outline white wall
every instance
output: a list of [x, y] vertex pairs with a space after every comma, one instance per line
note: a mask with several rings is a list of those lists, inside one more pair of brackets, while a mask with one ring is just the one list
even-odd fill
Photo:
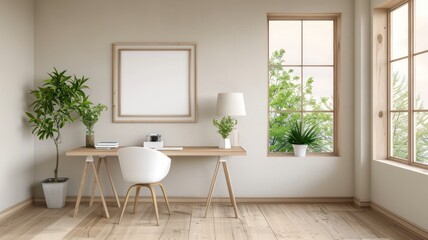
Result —
[[34, 87], [34, 10], [33, 1], [27, 0], [0, 0], [0, 96], [0, 108], [2, 112], [0, 124], [0, 144], [1, 148], [0, 167], [0, 190], [1, 194], [0, 211], [31, 197], [31, 187], [33, 180], [34, 146], [33, 139], [31, 132], [24, 119], [25, 116], [24, 111], [28, 109], [28, 91]]
[[427, 230], [428, 230], [428, 211], [426, 207], [428, 200], [427, 181], [428, 183], [428, 171], [419, 170], [415, 171], [404, 168], [397, 164], [386, 161], [372, 161], [372, 181], [371, 188], [372, 202], [375, 203], [409, 221]]
[[[239, 118], [240, 144], [248, 150], [247, 157], [234, 157], [230, 162], [230, 169], [236, 197], [353, 197], [353, 0], [324, 0], [315, 2], [311, 0], [270, 0], [260, 1], [238, 0], [234, 1], [222, 0], [210, 1], [188, 0], [181, 1], [169, 0], [160, 1], [114, 0], [38, 0], [36, 4], [35, 75], [37, 86], [54, 65], [59, 69], [68, 69], [71, 73], [90, 77], [91, 97], [94, 102], [101, 102], [108, 105], [110, 109], [102, 115], [95, 128], [97, 141], [106, 140], [117, 140], [123, 145], [141, 145], [145, 135], [150, 132], [161, 132], [167, 145], [216, 145], [219, 137], [211, 123], [215, 113], [216, 93], [226, 91], [239, 91], [244, 92], [248, 116]], [[340, 106], [340, 157], [309, 157], [302, 159], [291, 157], [267, 157], [267, 13], [342, 13], [341, 65], [339, 90]], [[197, 82], [198, 122], [193, 124], [113, 124], [111, 119], [112, 85], [111, 67], [112, 63], [111, 44], [118, 41], [127, 42], [196, 42], [198, 46], [198, 75]], [[206, 196], [215, 162], [208, 158], [174, 158], [171, 170], [165, 181], [170, 196]], [[64, 129], [61, 157], [60, 175], [71, 177], [68, 196], [76, 196], [84, 159], [63, 157], [65, 150], [84, 145], [84, 129], [81, 123], [74, 123]], [[54, 155], [53, 143], [36, 141], [36, 152], [35, 180], [40, 181], [52, 174]], [[120, 195], [124, 195], [129, 184], [122, 182], [118, 162], [112, 159], [111, 165]], [[219, 180], [215, 196], [226, 196], [227, 192], [223, 178]], [[106, 195], [113, 195], [108, 186], [104, 183]], [[101, 179], [107, 184], [105, 175]]]

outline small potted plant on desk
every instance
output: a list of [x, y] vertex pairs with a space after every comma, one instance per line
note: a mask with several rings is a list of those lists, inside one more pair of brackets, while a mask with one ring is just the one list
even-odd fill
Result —
[[234, 127], [238, 122], [237, 120], [229, 116], [225, 116], [227, 117], [224, 117], [219, 121], [215, 119], [213, 119], [213, 125], [217, 127], [218, 129], [218, 133], [222, 136], [222, 140], [220, 143], [220, 148], [224, 148], [226, 149], [231, 148], [231, 143], [229, 138], [228, 137], [233, 129]]
[[30, 92], [35, 98], [34, 102], [31, 104], [32, 112], [26, 112], [34, 134], [41, 140], [51, 139], [55, 145], [56, 151], [56, 165], [54, 171], [54, 177], [46, 179], [42, 183], [43, 191], [48, 208], [62, 208], [65, 204], [65, 199], [67, 191], [68, 178], [62, 177], [58, 177], [59, 159], [59, 145], [61, 142], [61, 130], [66, 123], [72, 122], [77, 119], [73, 116], [81, 105], [87, 98], [83, 90], [88, 88], [84, 83], [89, 79], [84, 77], [80, 78], [67, 76], [65, 71], [59, 72], [54, 68], [53, 72], [49, 74], [50, 78], [43, 81], [45, 84]]
[[93, 129], [95, 124], [99, 119], [100, 115], [102, 111], [107, 110], [107, 106], [102, 104], [93, 105], [92, 103], [88, 101], [81, 105], [83, 106], [77, 110], [81, 120], [82, 121], [86, 128], [86, 147], [95, 147], [94, 140], [94, 131]]
[[319, 144], [320, 139], [320, 135], [319, 130], [316, 125], [310, 126], [311, 125], [306, 125], [301, 121], [296, 121], [291, 123], [290, 130], [286, 135], [285, 139], [288, 146], [289, 150], [294, 149], [294, 155], [298, 157], [306, 157], [306, 152], [308, 147], [312, 149], [316, 148]]

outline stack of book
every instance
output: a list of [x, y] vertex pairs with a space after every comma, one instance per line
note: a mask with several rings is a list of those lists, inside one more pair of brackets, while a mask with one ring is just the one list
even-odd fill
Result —
[[98, 142], [95, 146], [96, 149], [111, 149], [119, 147], [119, 143], [117, 142]]

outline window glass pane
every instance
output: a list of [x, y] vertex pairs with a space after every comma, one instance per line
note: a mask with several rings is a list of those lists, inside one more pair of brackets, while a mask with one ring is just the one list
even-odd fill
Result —
[[270, 112], [269, 115], [269, 152], [292, 152], [292, 146], [286, 144], [285, 139], [286, 135], [290, 130], [290, 123], [301, 119], [301, 113], [282, 113]]
[[333, 110], [333, 81], [334, 75], [333, 71], [333, 67], [303, 67], [303, 76], [304, 110]]
[[300, 68], [288, 68], [280, 66], [271, 66], [269, 74], [270, 75], [269, 92], [269, 111], [294, 110], [301, 110], [301, 77]]
[[428, 53], [423, 53], [425, 54], [421, 54], [414, 57], [414, 69], [415, 95], [414, 100], [415, 98], [415, 108], [418, 109], [428, 109]]
[[415, 53], [423, 51], [428, 50], [428, 11], [427, 13], [428, 7], [428, 1], [426, 0], [414, 0], [414, 12], [415, 16], [414, 23], [414, 49]]
[[308, 151], [313, 152], [333, 152], [334, 135], [333, 120], [333, 113], [305, 113], [304, 116], [305, 123], [310, 124], [310, 126], [317, 125], [320, 131], [320, 145], [318, 148], [314, 149], [308, 149]]
[[391, 60], [395, 59], [409, 55], [408, 54], [408, 4], [405, 4], [400, 7], [396, 9], [391, 12]]
[[334, 23], [331, 19], [327, 21], [320, 20], [316, 21], [303, 21], [303, 65], [333, 65], [333, 57], [334, 53], [333, 49], [334, 43]]
[[402, 60], [396, 61], [391, 63], [390, 83], [391, 101], [391, 110], [403, 110], [408, 109], [408, 62], [407, 58]]
[[285, 49], [285, 59], [284, 64], [289, 65], [301, 65], [301, 21], [288, 20], [284, 20], [278, 21], [271, 20], [269, 23], [269, 56], [272, 56], [272, 53], [281, 49]]
[[415, 154], [416, 152], [416, 157], [415, 161], [419, 163], [426, 164], [428, 165], [428, 113], [426, 112], [418, 112], [420, 113], [415, 113], [415, 127], [416, 131], [415, 135], [416, 139], [416, 149]]
[[391, 112], [391, 127], [390, 131], [391, 145], [391, 156], [403, 159], [407, 159], [408, 155], [408, 114], [401, 112]]

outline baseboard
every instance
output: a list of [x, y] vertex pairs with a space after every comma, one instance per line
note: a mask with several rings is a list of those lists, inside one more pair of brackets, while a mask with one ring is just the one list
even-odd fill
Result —
[[33, 205], [33, 198], [30, 198], [14, 205], [0, 212], [0, 220], [1, 220], [18, 212]]
[[369, 208], [370, 206], [370, 201], [362, 201], [358, 198], [354, 197], [353, 200], [354, 204], [361, 208]]
[[[353, 197], [319, 197], [297, 198], [285, 198], [281, 197], [275, 198], [269, 198], [247, 197], [237, 197], [235, 202], [242, 203], [353, 203]], [[207, 199], [206, 197], [168, 197], [169, 202], [180, 203], [205, 203]], [[222, 203], [230, 203], [230, 197], [214, 197], [211, 202]], [[45, 202], [44, 197], [40, 196], [34, 198], [34, 202], [40, 204]], [[150, 202], [152, 201], [151, 197], [140, 197], [138, 202]], [[116, 199], [113, 197], [105, 197], [106, 203], [115, 203]], [[66, 200], [67, 203], [75, 203], [77, 198], [75, 197], [67, 197]], [[87, 203], [90, 201], [90, 197], [82, 197], [81, 202], [83, 203]], [[95, 197], [94, 202], [99, 202], [102, 200], [98, 197]], [[164, 202], [163, 198], [159, 196], [157, 199], [160, 202]], [[119, 197], [120, 202], [124, 202], [124, 197]], [[132, 196], [129, 201], [133, 201]]]
[[393, 221], [414, 234], [424, 239], [428, 239], [428, 230], [425, 229], [401, 217], [387, 209], [375, 203], [371, 202], [370, 207], [374, 210], [382, 214]]

